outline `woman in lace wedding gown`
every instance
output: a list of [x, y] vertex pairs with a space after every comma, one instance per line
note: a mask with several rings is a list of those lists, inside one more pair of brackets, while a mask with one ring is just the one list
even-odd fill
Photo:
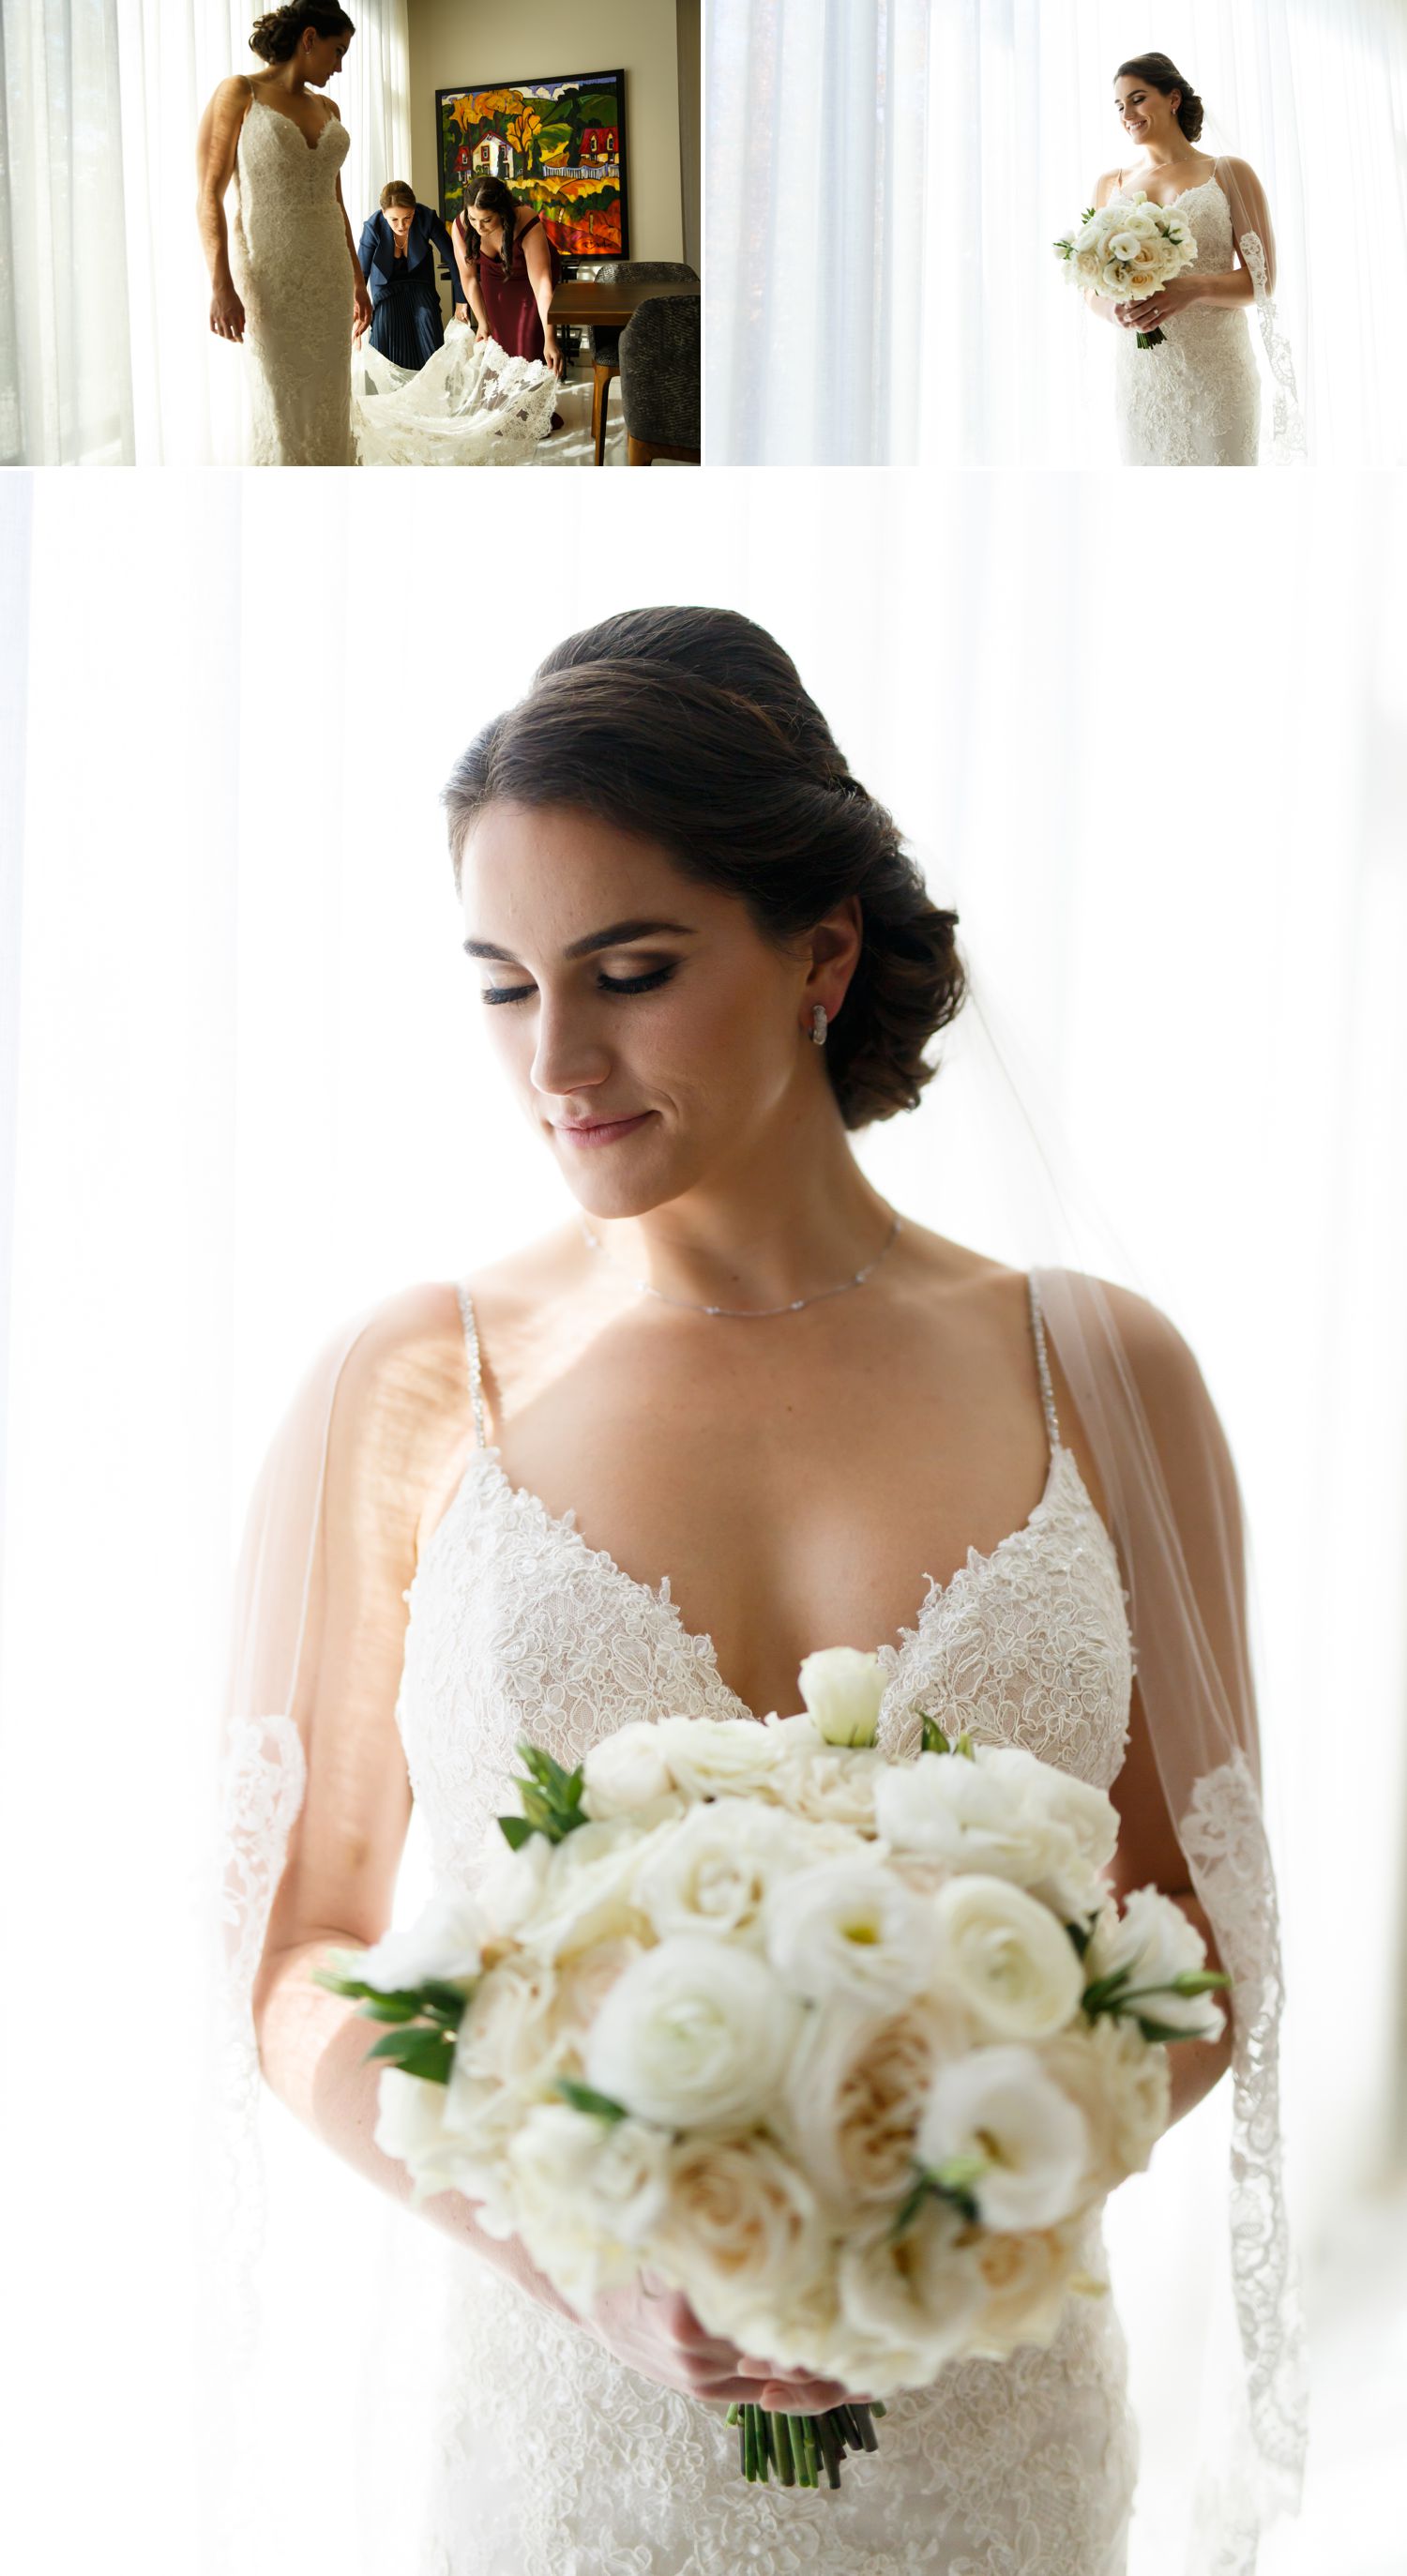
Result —
[[[258, 20], [249, 41], [272, 71], [223, 81], [207, 107], [200, 134], [202, 227], [212, 274], [211, 328], [221, 336], [242, 339], [248, 358], [252, 416], [251, 462], [257, 465], [353, 465], [351, 353], [353, 329], [370, 325], [370, 304], [341, 196], [340, 172], [349, 140], [333, 101], [314, 102], [308, 92], [332, 79], [352, 38], [352, 23], [339, 8], [286, 6]], [[236, 185], [236, 207], [227, 245], [223, 204], [231, 179]]]
[[[523, 706], [484, 730], [446, 790], [457, 883], [510, 1084], [590, 1214], [469, 1284], [411, 1289], [385, 1303], [347, 1347], [306, 1454], [325, 1485], [311, 1609], [289, 1562], [306, 1785], [265, 1931], [253, 2006], [264, 2076], [326, 2142], [402, 2199], [405, 2171], [370, 2146], [376, 2083], [364, 2021], [306, 1980], [329, 1935], [364, 1942], [384, 1930], [413, 1799], [440, 1883], [474, 1877], [527, 1735], [569, 1764], [619, 1724], [683, 1711], [703, 1723], [794, 1707], [800, 1656], [823, 1644], [882, 1638], [881, 1741], [898, 1757], [918, 1751], [923, 1708], [951, 1710], [982, 1740], [1018, 1743], [1112, 1793], [1122, 1821], [1116, 1883], [1165, 1886], [1206, 1930], [1150, 1757], [1123, 1578], [1086, 1430], [1047, 1335], [1066, 1273], [1019, 1273], [893, 1216], [852, 1157], [846, 1131], [911, 1107], [933, 1069], [920, 1050], [963, 1000], [954, 915], [934, 905], [889, 816], [858, 785], [781, 648], [730, 611], [628, 612], [557, 648]], [[487, 2238], [459, 2193], [422, 2204], [446, 2235], [433, 2491], [400, 2498], [424, 2576], [909, 2576], [1123, 2576], [1136, 2458], [1121, 2327], [1107, 2296], [1075, 2299], [1049, 2348], [957, 2365], [890, 2402], [877, 2456], [850, 2462], [838, 2494], [746, 2485], [724, 2414], [734, 2394], [794, 2407], [835, 2402], [818, 2384], [780, 2381], [636, 2286], [575, 2318], [514, 2246]], [[1177, 1436], [1208, 1412], [1195, 1361], [1155, 1308], [1122, 1303], [1123, 1356]], [[1182, 2112], [1225, 2071], [1225, 2042], [1179, 2049], [1173, 2100]], [[266, 1623], [272, 1563], [261, 1540], [250, 1560]], [[1105, 2273], [1099, 2221], [1088, 2226], [1087, 2271]]]
[[[1128, 200], [1140, 191], [1158, 205], [1177, 205], [1198, 243], [1196, 259], [1180, 275], [1142, 303], [1116, 304], [1106, 297], [1086, 296], [1091, 309], [1117, 325], [1116, 412], [1121, 462], [1137, 466], [1255, 466], [1259, 454], [1261, 398], [1259, 370], [1246, 309], [1274, 286], [1274, 248], [1263, 190], [1247, 162], [1197, 153], [1193, 147], [1204, 122], [1201, 102], [1164, 56], [1146, 56], [1121, 68], [1114, 97], [1126, 133], [1144, 156], [1130, 167], [1103, 174], [1094, 195], [1097, 208]], [[1157, 329], [1164, 333], [1162, 344], [1140, 349], [1137, 334]]]

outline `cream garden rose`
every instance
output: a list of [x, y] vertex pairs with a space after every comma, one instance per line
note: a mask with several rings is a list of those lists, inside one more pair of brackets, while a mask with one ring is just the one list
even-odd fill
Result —
[[936, 1974], [941, 1984], [951, 1985], [989, 2033], [1011, 2039], [1043, 2039], [1068, 2025], [1079, 2004], [1084, 1982], [1082, 1966], [1067, 1932], [1049, 1910], [1019, 1887], [996, 1877], [974, 1874], [954, 1878], [939, 1891], [932, 1908], [940, 1943]]
[[781, 1986], [760, 1957], [700, 1934], [670, 1936], [635, 1962], [613, 1985], [588, 2035], [585, 2052], [586, 2080], [594, 2090], [648, 2121], [707, 2133], [743, 2126], [764, 2116], [780, 2087], [801, 2027], [802, 2008]]

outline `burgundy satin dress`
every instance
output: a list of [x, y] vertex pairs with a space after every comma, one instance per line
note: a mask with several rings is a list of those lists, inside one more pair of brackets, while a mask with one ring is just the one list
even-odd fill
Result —
[[[514, 242], [511, 265], [507, 273], [497, 253], [485, 253], [475, 234], [470, 236], [472, 247], [466, 251], [466, 262], [477, 281], [492, 338], [509, 354], [542, 361], [545, 355], [544, 329], [527, 266], [524, 244], [529, 233], [541, 222], [535, 214]], [[560, 254], [547, 236], [553, 288], [560, 280], [564, 266]], [[462, 214], [454, 219], [462, 250], [469, 229]]]

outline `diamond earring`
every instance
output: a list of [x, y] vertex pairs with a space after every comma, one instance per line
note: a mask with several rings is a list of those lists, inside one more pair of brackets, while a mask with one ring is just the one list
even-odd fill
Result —
[[827, 1040], [828, 1028], [827, 1016], [824, 1007], [818, 1003], [813, 1009], [811, 1032], [813, 1042], [818, 1046], [824, 1046]]

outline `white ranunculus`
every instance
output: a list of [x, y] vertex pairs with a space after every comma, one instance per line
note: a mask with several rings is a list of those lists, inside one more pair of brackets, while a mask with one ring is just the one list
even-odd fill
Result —
[[712, 1797], [734, 1792], [755, 1793], [768, 1790], [781, 1756], [771, 1728], [752, 1719], [698, 1719], [672, 1714], [658, 1721], [654, 1730], [675, 1786], [691, 1798]]
[[803, 1702], [824, 1742], [839, 1747], [871, 1746], [876, 1742], [879, 1709], [890, 1676], [878, 1656], [849, 1647], [813, 1651], [804, 1658], [799, 1669], [799, 1686]]
[[1097, 1911], [1107, 1893], [1103, 1876], [1114, 1856], [1120, 1827], [1117, 1812], [1106, 1792], [1035, 1757], [1024, 1748], [1004, 1745], [977, 1747], [977, 1764], [994, 1778], [1009, 1783], [1054, 1829], [1046, 1871], [1035, 1890], [1066, 1921], [1084, 1920]]
[[455, 2043], [455, 2061], [471, 2076], [513, 2083], [531, 2075], [548, 2052], [557, 1981], [553, 1965], [529, 1952], [516, 1949], [483, 1976], [461, 2020]]
[[546, 1836], [535, 1832], [515, 1850], [507, 1844], [496, 1821], [483, 1841], [481, 1865], [475, 1876], [474, 1891], [490, 1930], [503, 1938], [515, 1934], [542, 1897], [553, 1849]]
[[639, 1929], [633, 1894], [636, 1875], [661, 1836], [676, 1829], [673, 1819], [644, 1831], [631, 1817], [623, 1816], [580, 1826], [553, 1847], [540, 1901], [519, 1928], [519, 1940], [542, 1957], [559, 1959], [599, 1941], [628, 1936]]
[[832, 1994], [848, 1994], [873, 2005], [895, 2008], [921, 1989], [929, 1974], [932, 1926], [926, 1905], [867, 1849], [777, 1878], [766, 1900], [764, 1925], [767, 1954], [791, 1991], [814, 2001]]
[[648, 1721], [628, 1722], [592, 1746], [584, 1758], [584, 1812], [596, 1819], [635, 1813], [648, 1808], [671, 1791], [675, 1784], [656, 1724]]
[[1139, 256], [1142, 245], [1142, 235], [1126, 227], [1110, 237], [1107, 246], [1107, 257], [1127, 262], [1135, 260]]
[[1078, 2197], [1081, 2207], [1108, 2196], [1130, 2173], [1146, 2170], [1154, 2145], [1166, 2129], [1170, 2104], [1170, 2078], [1167, 2048], [1145, 2042], [1135, 2024], [1102, 2016], [1091, 2025], [1081, 2016], [1069, 2029], [1040, 2046], [1041, 2064], [1084, 2115], [1088, 2139], [1086, 2169]]
[[976, 2029], [957, 2004], [924, 1996], [897, 2013], [865, 2006], [850, 1997], [833, 1997], [809, 2014], [791, 2061], [785, 2089], [770, 2122], [828, 2204], [848, 2212], [867, 2202], [900, 2200], [913, 2178], [919, 2127], [937, 2068], [975, 2044]]
[[779, 1808], [731, 1795], [692, 1807], [670, 1834], [662, 1837], [635, 1881], [635, 1901], [660, 1939], [676, 1933], [699, 1932], [743, 1940], [761, 1947], [763, 1907], [775, 1882], [804, 1864], [807, 1849], [794, 1824]]
[[1188, 2036], [1221, 2037], [1226, 2019], [1212, 1994], [1186, 1996], [1141, 1990], [1162, 1987], [1180, 1974], [1205, 1970], [1207, 1952], [1201, 1935], [1180, 1907], [1151, 1884], [1126, 1896], [1121, 1918], [1111, 1903], [1099, 1917], [1084, 1960], [1085, 1983], [1092, 1983], [1125, 1968], [1130, 1972], [1128, 1991], [1140, 1999], [1126, 2008]]
[[974, 2241], [953, 2209], [929, 2198], [900, 2236], [894, 2238], [892, 2210], [864, 2218], [843, 2242], [838, 2260], [842, 2317], [865, 2342], [853, 2384], [882, 2399], [905, 2385], [923, 2385], [966, 2348], [970, 2325], [983, 2297]]
[[699, 1934], [672, 1936], [634, 1962], [611, 1988], [588, 2035], [584, 2061], [589, 2085], [640, 2117], [666, 2127], [708, 2132], [743, 2125], [762, 2115], [783, 2084], [804, 2009], [778, 1985], [772, 1970], [750, 1952]]
[[661, 2132], [633, 2120], [607, 2121], [561, 2102], [536, 2104], [513, 2136], [506, 2153], [518, 2229], [533, 2258], [567, 2297], [585, 2312], [602, 2289], [624, 2283], [636, 2275], [639, 2246], [666, 2206], [669, 2141]]
[[452, 1887], [434, 1894], [411, 1925], [388, 1931], [372, 1948], [353, 1954], [357, 1963], [350, 1973], [381, 1992], [411, 1991], [432, 1980], [467, 1988], [481, 1971], [483, 1939], [488, 1928], [475, 1898]]
[[629, 1936], [597, 1943], [562, 1960], [558, 1969], [552, 2015], [552, 2036], [567, 2038], [578, 2050], [608, 1993], [631, 1962], [644, 1955], [645, 1943]]
[[1125, 294], [1125, 271], [1118, 262], [1106, 259], [1101, 267], [1100, 280], [1104, 292], [1110, 296], [1122, 300]]
[[768, 2337], [780, 2311], [823, 2271], [828, 2243], [813, 2194], [792, 2162], [765, 2138], [719, 2137], [678, 2139], [668, 2151], [668, 2203], [651, 2239], [651, 2260], [673, 2285], [684, 2290], [705, 2328], [776, 2361], [781, 2359]]
[[1089, 2148], [1083, 2114], [1052, 2080], [1031, 2047], [1016, 2044], [980, 2049], [938, 2071], [919, 2132], [919, 2157], [927, 2169], [938, 2170], [955, 2158], [975, 2158], [983, 2168], [969, 2187], [981, 2217], [988, 2226], [1018, 2230], [1045, 2228], [1068, 2216], [1076, 2206]]
[[441, 2191], [457, 2187], [459, 2158], [457, 2144], [445, 2127], [446, 2087], [414, 2077], [391, 2065], [383, 2067], [378, 2088], [378, 2112], [374, 2130], [375, 2142], [382, 2152], [406, 2164], [412, 2178], [412, 2206]]
[[980, 1761], [957, 1754], [921, 1753], [914, 1761], [888, 1766], [875, 1782], [876, 1819], [881, 1836], [896, 1852], [915, 1852], [941, 1862], [951, 1871], [976, 1871], [1005, 1878], [1028, 1887], [1043, 1878], [1060, 1849], [1060, 1838], [1041, 1809], [1012, 1782]]
[[940, 1944], [935, 1973], [940, 1984], [951, 1985], [991, 2032], [1008, 2039], [1043, 2039], [1066, 2026], [1078, 2009], [1084, 1985], [1083, 1967], [1065, 1928], [1046, 1907], [1020, 1887], [997, 1877], [974, 1874], [955, 1877], [939, 1892], [932, 1907]]

